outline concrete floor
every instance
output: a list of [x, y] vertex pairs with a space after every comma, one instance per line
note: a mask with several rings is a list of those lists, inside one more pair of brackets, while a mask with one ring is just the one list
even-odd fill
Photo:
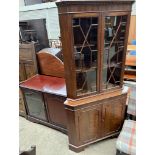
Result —
[[116, 150], [115, 146], [116, 140], [116, 138], [104, 140], [101, 141], [91, 145], [88, 147], [82, 152], [78, 153], [74, 153], [74, 152], [69, 150], [68, 147], [68, 139], [67, 135], [55, 130], [39, 124], [33, 123], [29, 121], [22, 117], [20, 117], [19, 120], [19, 131], [20, 129], [19, 136], [20, 150], [26, 150], [30, 148], [31, 147], [29, 146], [36, 145], [36, 155], [115, 155]]

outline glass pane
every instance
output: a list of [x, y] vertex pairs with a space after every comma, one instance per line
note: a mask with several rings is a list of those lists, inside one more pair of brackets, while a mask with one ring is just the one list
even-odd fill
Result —
[[30, 115], [43, 120], [46, 120], [45, 111], [44, 104], [42, 100], [42, 98], [39, 94], [32, 92], [34, 93], [30, 92], [26, 92], [25, 95], [26, 100]]
[[76, 69], [77, 95], [82, 95], [88, 93], [95, 92], [97, 88], [97, 63], [97, 56], [98, 50], [97, 46], [98, 26], [98, 18], [96, 17], [90, 17], [88, 18], [74, 18], [72, 24], [73, 22], [73, 27], [74, 41], [74, 53], [75, 65]]
[[105, 19], [105, 24], [104, 35], [105, 33], [104, 40], [103, 65], [102, 69], [103, 69], [102, 81], [103, 81], [102, 85], [102, 89], [109, 89], [117, 86], [120, 85], [121, 72], [122, 68], [121, 69], [123, 58], [124, 46], [125, 40], [125, 36], [126, 26], [127, 16], [106, 16]]

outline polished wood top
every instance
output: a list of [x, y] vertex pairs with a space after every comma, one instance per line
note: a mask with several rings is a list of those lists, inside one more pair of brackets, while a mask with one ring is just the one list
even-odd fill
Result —
[[40, 75], [36, 75], [31, 78], [25, 81], [20, 83], [20, 87], [25, 88], [31, 89], [39, 91], [48, 93], [53, 94], [59, 95], [62, 96], [67, 96], [66, 90], [66, 86], [65, 79], [63, 78], [54, 77], [50, 76]]

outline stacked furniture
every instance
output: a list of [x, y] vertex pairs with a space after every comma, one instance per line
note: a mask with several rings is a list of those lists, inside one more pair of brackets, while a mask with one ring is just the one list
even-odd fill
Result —
[[69, 148], [76, 152], [80, 152], [88, 145], [109, 137], [118, 135], [122, 127], [124, 121], [127, 97], [127, 91], [123, 85], [123, 80], [127, 42], [130, 19], [132, 0], [100, 0], [96, 1], [92, 0], [87, 1], [79, 0], [64, 0], [56, 2], [58, 7], [60, 27], [61, 31], [62, 50], [48, 49], [44, 49], [37, 53], [39, 72], [40, 73], [19, 84], [24, 97], [27, 118], [31, 121], [43, 124], [68, 134], [69, 140]]
[[136, 54], [135, 56], [136, 50], [136, 45], [128, 45], [127, 50], [128, 50], [127, 52], [125, 66], [124, 80], [136, 81]]
[[46, 48], [49, 47], [49, 42], [47, 34], [46, 23], [46, 19], [35, 19], [31, 20], [27, 20], [23, 21], [23, 20], [19, 22], [20, 32], [20, 41], [23, 42], [27, 41], [28, 42], [33, 42], [31, 41], [39, 42], [40, 46], [42, 46], [42, 48]]
[[123, 80], [127, 42], [130, 19], [132, 0], [100, 0], [96, 1], [92, 0], [85, 1], [81, 0], [64, 0], [56, 2], [58, 7], [60, 27], [64, 62], [67, 93], [67, 99], [65, 102], [65, 106], [67, 117], [67, 121], [69, 141], [69, 148], [76, 152], [80, 152], [88, 145], [111, 136], [118, 134], [122, 126], [124, 119], [126, 99], [127, 97], [127, 92], [123, 93], [122, 91], [123, 87]]
[[67, 95], [66, 90], [66, 85], [64, 77], [64, 67], [62, 59], [62, 53], [60, 49], [48, 48], [39, 51], [36, 55], [37, 55], [38, 63], [38, 67], [40, 71], [40, 74], [35, 75], [27, 80], [20, 83], [20, 87], [23, 93], [27, 115], [27, 119], [31, 121], [45, 125], [61, 131], [65, 133], [67, 133], [67, 122], [65, 110], [64, 105]]
[[[38, 73], [38, 68], [36, 56], [36, 52], [40, 50], [41, 48], [40, 44], [35, 42], [30, 42], [32, 43], [28, 42], [30, 43], [26, 42], [28, 43], [20, 43], [19, 46], [19, 82], [24, 81]], [[20, 115], [25, 116], [26, 116], [25, 108], [24, 103], [23, 96], [21, 90], [19, 90], [19, 111]]]

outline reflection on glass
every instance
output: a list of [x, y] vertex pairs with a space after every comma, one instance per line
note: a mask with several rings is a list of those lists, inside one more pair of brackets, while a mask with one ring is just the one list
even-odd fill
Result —
[[121, 68], [122, 64], [124, 47], [125, 35], [126, 26], [127, 16], [106, 16], [105, 19], [105, 26], [104, 35], [105, 33], [104, 39], [103, 66], [103, 70], [102, 81], [103, 81], [102, 85], [102, 89], [109, 89], [118, 86], [120, 83], [121, 72]]
[[87, 93], [93, 92], [96, 91], [97, 64], [97, 51], [98, 53], [97, 44], [97, 38], [98, 22], [98, 18], [96, 17], [90, 17], [88, 18], [74, 18], [72, 22], [73, 24], [74, 44], [74, 52], [75, 64], [77, 75], [76, 73], [77, 91], [77, 95], [81, 95]]
[[46, 120], [44, 105], [44, 104], [40, 95], [38, 95], [35, 93], [25, 93], [25, 96], [26, 100], [30, 115], [43, 120]]

